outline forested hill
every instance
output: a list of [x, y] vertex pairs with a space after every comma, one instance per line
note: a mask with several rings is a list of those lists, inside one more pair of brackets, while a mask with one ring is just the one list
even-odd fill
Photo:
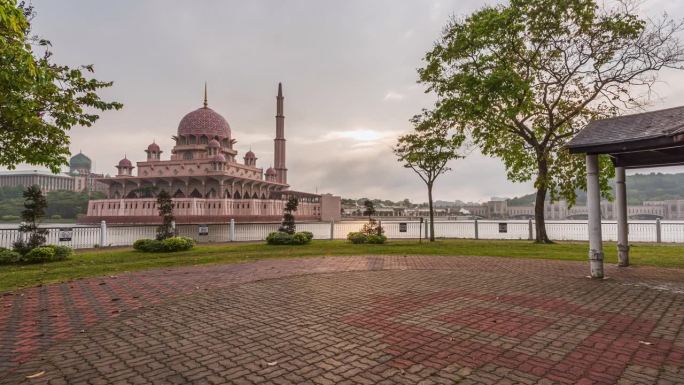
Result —
[[[638, 205], [645, 201], [676, 199], [684, 199], [684, 173], [670, 174], [654, 173], [648, 174], [638, 174], [627, 176], [627, 191], [628, 203], [634, 205]], [[533, 205], [535, 200], [535, 193], [513, 198], [508, 200], [508, 205], [513, 206], [520, 206]], [[586, 193], [583, 191], [578, 191], [578, 195], [577, 204], [584, 205], [586, 202]]]
[[[86, 214], [89, 199], [97, 199], [105, 197], [102, 193], [96, 193], [89, 194], [85, 192], [61, 191], [53, 191], [46, 194], [48, 205], [46, 212], [46, 218], [63, 219], [74, 219], [80, 214]], [[23, 187], [14, 187], [4, 186], [0, 188], [0, 221], [19, 221], [19, 217], [23, 209], [24, 199], [22, 195]]]

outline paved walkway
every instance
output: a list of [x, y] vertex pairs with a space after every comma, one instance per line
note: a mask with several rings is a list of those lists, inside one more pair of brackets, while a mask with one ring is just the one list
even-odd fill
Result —
[[684, 270], [606, 267], [610, 280], [594, 281], [586, 278], [587, 263], [476, 257], [340, 257], [287, 260], [265, 260], [254, 263], [159, 270], [88, 279], [18, 291], [0, 296], [0, 383], [93, 384], [209, 384], [214, 383], [325, 384], [437, 384], [574, 383], [675, 384], [684, 382]]

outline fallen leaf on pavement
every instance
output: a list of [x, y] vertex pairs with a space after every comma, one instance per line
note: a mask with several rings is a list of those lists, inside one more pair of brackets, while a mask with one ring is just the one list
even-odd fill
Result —
[[45, 371], [41, 371], [31, 375], [26, 376], [27, 379], [30, 379], [39, 377], [45, 374]]

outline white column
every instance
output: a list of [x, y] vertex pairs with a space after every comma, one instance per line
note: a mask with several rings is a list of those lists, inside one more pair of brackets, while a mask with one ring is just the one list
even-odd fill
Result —
[[618, 249], [618, 266], [624, 267], [629, 265], [629, 254], [628, 231], [627, 201], [626, 194], [626, 186], [625, 167], [616, 167], [616, 209], [617, 213], [618, 241], [617, 247]]
[[590, 272], [591, 278], [603, 278], [603, 260], [604, 254], [602, 248], [601, 218], [600, 195], [598, 161], [598, 155], [586, 154], [586, 160], [587, 182], [587, 201], [588, 213], [589, 249]]
[[100, 226], [100, 247], [106, 247], [107, 245], [107, 229], [106, 222], [102, 219]]
[[532, 241], [533, 239], [534, 241], [534, 230], [533, 223], [532, 219], [528, 219], [528, 240]]

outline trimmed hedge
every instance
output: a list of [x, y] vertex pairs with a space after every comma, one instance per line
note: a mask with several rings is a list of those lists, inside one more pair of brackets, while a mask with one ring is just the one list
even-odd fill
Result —
[[18, 263], [22, 255], [17, 252], [3, 248], [0, 251], [0, 265], [7, 264], [11, 264]]
[[144, 252], [173, 252], [190, 250], [194, 247], [195, 243], [193, 239], [186, 237], [176, 236], [178, 237], [173, 237], [162, 240], [148, 239], [141, 239], [134, 242], [133, 247], [136, 250]]
[[73, 249], [67, 246], [51, 245], [49, 245], [44, 247], [52, 248], [54, 250], [55, 254], [53, 261], [59, 261], [68, 259], [72, 254], [73, 256]]
[[362, 244], [367, 242], [368, 237], [366, 234], [359, 232], [349, 232], [346, 239], [355, 244]]
[[382, 235], [372, 234], [367, 236], [367, 243], [372, 244], [384, 244], [388, 238], [384, 235]]
[[66, 260], [73, 254], [73, 250], [69, 247], [65, 246], [49, 245], [33, 248], [24, 255], [14, 251], [3, 248], [0, 248], [0, 264], [27, 264], [51, 262]]
[[291, 235], [285, 232], [277, 231], [269, 234], [266, 238], [267, 243], [271, 245], [302, 245], [310, 243], [313, 238], [313, 233], [309, 232], [297, 232]]
[[56, 255], [55, 249], [50, 247], [44, 246], [46, 247], [37, 247], [31, 250], [21, 257], [19, 263], [40, 263], [52, 261]]
[[368, 235], [362, 232], [351, 232], [347, 234], [347, 238], [351, 243], [358, 244], [383, 244], [387, 241], [387, 237], [383, 235], [373, 234]]

